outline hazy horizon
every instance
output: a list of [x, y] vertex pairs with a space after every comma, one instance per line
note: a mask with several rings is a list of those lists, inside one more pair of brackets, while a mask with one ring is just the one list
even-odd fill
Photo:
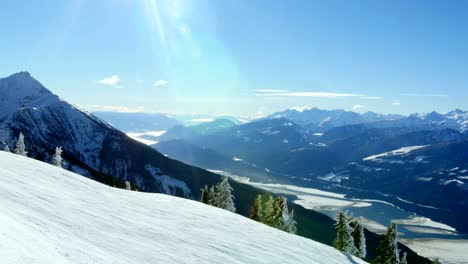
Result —
[[170, 1], [166, 0], [124, 1], [48, 1], [34, 3], [18, 1], [3, 3], [3, 19], [10, 22], [0, 24], [0, 32], [5, 40], [0, 43], [0, 76], [5, 77], [22, 70], [28, 71], [49, 89], [66, 100], [92, 111], [102, 110], [177, 113], [204, 113], [256, 117], [294, 107], [309, 106], [324, 109], [342, 109], [351, 111], [404, 114], [435, 111], [446, 112], [456, 108], [468, 109], [468, 37], [464, 34], [468, 21], [466, 14], [468, 4], [459, 2], [444, 3], [436, 1], [397, 1], [387, 2], [363, 1], [358, 4], [344, 1], [317, 2], [305, 1], [267, 3], [260, 1]]

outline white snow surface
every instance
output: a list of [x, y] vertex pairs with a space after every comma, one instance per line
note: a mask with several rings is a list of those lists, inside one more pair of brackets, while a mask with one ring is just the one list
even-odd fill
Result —
[[150, 140], [142, 138], [139, 136], [134, 135], [137, 133], [127, 133], [127, 137], [128, 136], [133, 139], [147, 145], [151, 145], [159, 143], [159, 141]]
[[156, 144], [160, 141], [151, 140], [143, 138], [142, 136], [149, 135], [154, 137], [158, 137], [166, 133], [166, 130], [161, 130], [163, 131], [150, 131], [142, 133], [131, 132], [127, 133], [126, 134], [126, 135], [135, 140], [145, 144], [147, 145], [151, 145]]
[[366, 263], [356, 258], [350, 259], [333, 248], [308, 239], [277, 230], [233, 213], [197, 202], [167, 195], [136, 192], [109, 187], [73, 173], [39, 161], [0, 151], [0, 257], [3, 263], [260, 263]]
[[429, 145], [421, 145], [419, 146], [414, 146], [402, 147], [402, 148], [391, 151], [378, 154], [369, 156], [363, 159], [364, 161], [369, 160], [374, 160], [381, 157], [392, 156], [400, 155], [404, 155], [410, 153], [411, 151], [426, 147]]
[[468, 240], [464, 239], [455, 240], [441, 239], [402, 239], [401, 242], [417, 253], [428, 257], [431, 259], [438, 259], [443, 263], [458, 264], [467, 263], [468, 257], [467, 249], [468, 247]]
[[429, 227], [446, 230], [453, 232], [456, 232], [456, 229], [452, 227], [442, 223], [436, 222], [428, 218], [420, 216], [415, 216], [415, 217], [404, 219], [396, 219], [392, 221], [395, 223], [401, 225], [413, 225], [420, 226]]

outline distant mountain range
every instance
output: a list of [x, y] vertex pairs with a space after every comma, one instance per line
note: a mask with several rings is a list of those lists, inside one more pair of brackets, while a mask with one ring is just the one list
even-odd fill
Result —
[[384, 120], [391, 120], [401, 118], [404, 116], [396, 115], [385, 115], [372, 112], [368, 112], [361, 114], [354, 112], [342, 110], [324, 110], [316, 108], [309, 108], [305, 107], [303, 108], [294, 108], [272, 114], [266, 118], [285, 118], [305, 127], [313, 132], [322, 132], [334, 127], [355, 124], [379, 121]]
[[124, 132], [140, 132], [157, 131], [166, 130], [170, 128], [182, 124], [174, 118], [170, 116], [165, 114], [155, 113], [131, 113], [109, 112], [94, 112], [93, 114], [98, 117], [107, 122], [114, 127]]
[[[154, 147], [169, 156], [191, 164], [209, 169], [223, 170], [259, 181], [268, 182], [286, 182], [305, 186], [338, 187], [351, 195], [363, 198], [373, 197], [378, 193], [389, 194], [388, 199], [397, 200], [403, 207], [452, 225], [462, 232], [468, 232], [468, 226], [463, 222], [468, 220], [468, 205], [462, 197], [468, 197], [468, 158], [466, 154], [468, 138], [467, 132], [468, 112], [457, 109], [445, 114], [433, 113], [423, 114], [414, 114], [409, 116], [381, 115], [371, 113], [361, 114], [339, 110], [329, 111], [314, 109], [287, 110], [262, 119], [239, 125], [224, 128], [213, 133], [204, 135], [191, 133], [181, 134], [168, 130]], [[394, 151], [402, 148], [414, 146], [427, 146], [427, 147], [390, 158], [385, 155], [375, 161], [363, 160], [370, 156]], [[424, 205], [435, 205], [450, 211], [443, 214], [428, 207], [415, 206], [412, 202]], [[411, 202], [408, 203], [389, 197], [392, 195]], [[457, 167], [457, 172], [447, 172]], [[359, 193], [351, 189], [360, 189]]]

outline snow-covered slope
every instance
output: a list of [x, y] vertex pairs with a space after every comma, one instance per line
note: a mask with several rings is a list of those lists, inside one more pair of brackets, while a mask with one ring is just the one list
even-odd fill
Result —
[[161, 194], [153, 194], [122, 190], [103, 185], [65, 170], [28, 158], [0, 151], [0, 257], [3, 263], [328, 263], [365, 263], [358, 259], [351, 259], [331, 247], [297, 236], [277, 230], [232, 213], [196, 202]]

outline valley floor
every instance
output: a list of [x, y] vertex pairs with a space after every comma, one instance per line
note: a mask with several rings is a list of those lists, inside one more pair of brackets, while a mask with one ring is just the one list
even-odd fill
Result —
[[432, 259], [436, 259], [437, 258], [444, 263], [468, 263], [468, 240], [466, 239], [454, 240], [456, 239], [402, 239], [401, 242], [419, 254], [420, 254]]
[[445, 263], [468, 263], [468, 238], [462, 234], [459, 233], [452, 227], [415, 214], [404, 210], [388, 202], [384, 201], [368, 199], [354, 199], [348, 198], [343, 194], [311, 188], [300, 187], [291, 185], [258, 183], [254, 182], [250, 182], [248, 178], [241, 177], [220, 171], [214, 171], [231, 177], [239, 181], [277, 194], [290, 195], [297, 198], [293, 202], [306, 208], [326, 214], [333, 219], [340, 210], [346, 210], [353, 214], [366, 228], [375, 233], [382, 234], [386, 232], [387, 227], [391, 221], [399, 225], [399, 234], [402, 239], [400, 241], [422, 256], [427, 257], [432, 259], [437, 258]]

